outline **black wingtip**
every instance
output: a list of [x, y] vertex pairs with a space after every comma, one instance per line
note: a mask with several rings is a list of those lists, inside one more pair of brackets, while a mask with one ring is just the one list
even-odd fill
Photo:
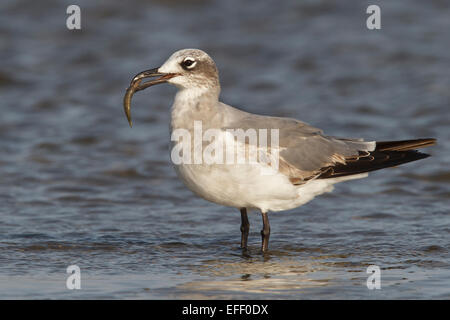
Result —
[[398, 151], [382, 150], [384, 151], [376, 150], [365, 156], [361, 157], [356, 160], [349, 160], [344, 164], [337, 164], [331, 167], [317, 178], [333, 178], [352, 175], [374, 171], [390, 167], [395, 167], [407, 163], [423, 159], [430, 157], [430, 155], [416, 150]]

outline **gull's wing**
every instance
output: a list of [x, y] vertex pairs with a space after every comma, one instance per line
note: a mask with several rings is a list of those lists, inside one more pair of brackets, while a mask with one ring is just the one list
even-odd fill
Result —
[[[241, 129], [245, 130], [252, 129], [268, 129], [268, 134], [270, 134], [270, 129], [278, 129], [279, 137], [279, 170], [290, 178], [291, 182], [295, 184], [300, 184], [319, 176], [325, 172], [331, 167], [337, 164], [345, 164], [348, 159], [354, 159], [368, 154], [375, 149], [375, 142], [365, 142], [361, 139], [341, 139], [334, 137], [324, 135], [322, 130], [318, 129], [298, 120], [290, 118], [269, 117], [245, 113], [222, 129]], [[270, 137], [268, 140], [268, 146], [270, 146]]]
[[425, 158], [430, 155], [416, 151], [416, 149], [431, 146], [436, 143], [436, 139], [431, 138], [399, 141], [366, 142], [361, 139], [346, 139], [323, 135], [322, 131], [296, 119], [260, 116], [247, 113], [241, 113], [225, 128], [258, 129], [279, 129], [279, 171], [287, 176], [293, 184], [298, 185], [313, 179], [335, 178], [369, 172], [410, 162]]
[[[431, 138], [397, 141], [388, 141], [378, 142], [374, 141], [366, 142], [362, 139], [347, 139], [324, 135], [323, 131], [298, 120], [290, 118], [271, 117], [252, 114], [221, 103], [220, 106], [225, 124], [222, 129], [269, 129], [278, 129], [279, 135], [279, 171], [287, 176], [293, 184], [301, 184], [315, 178], [333, 178], [358, 174], [394, 166], [428, 157], [430, 155], [416, 151], [416, 149], [431, 146], [436, 143], [436, 139]], [[270, 146], [270, 137], [266, 143]]]

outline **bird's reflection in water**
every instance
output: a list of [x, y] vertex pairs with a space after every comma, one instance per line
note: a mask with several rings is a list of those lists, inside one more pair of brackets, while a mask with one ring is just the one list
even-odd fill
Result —
[[333, 280], [333, 272], [317, 272], [328, 269], [324, 263], [319, 260], [309, 260], [300, 261], [280, 251], [270, 251], [263, 255], [255, 250], [253, 251], [244, 250], [241, 255], [242, 259], [234, 259], [234, 261], [224, 260], [205, 260], [201, 266], [196, 266], [193, 271], [205, 279], [185, 283], [177, 288], [186, 293], [197, 295], [204, 295], [210, 297], [215, 295], [219, 298], [225, 298], [227, 294], [236, 294], [236, 292], [249, 293], [257, 293], [270, 292], [274, 294], [288, 294], [292, 292], [314, 287], [325, 286]]

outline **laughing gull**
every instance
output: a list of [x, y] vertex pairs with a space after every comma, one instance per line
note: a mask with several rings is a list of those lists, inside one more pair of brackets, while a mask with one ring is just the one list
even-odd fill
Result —
[[[325, 135], [321, 130], [295, 119], [257, 115], [240, 110], [219, 101], [220, 86], [218, 71], [214, 62], [209, 55], [199, 49], [185, 49], [176, 52], [160, 67], [139, 73], [133, 78], [124, 98], [124, 109], [130, 125], [132, 125], [130, 112], [131, 98], [134, 93], [154, 85], [166, 82], [175, 85], [178, 89], [171, 111], [171, 122], [172, 144], [178, 151], [184, 161], [174, 161], [177, 174], [190, 190], [199, 196], [214, 203], [239, 209], [241, 214], [241, 247], [246, 249], [249, 230], [247, 210], [255, 209], [261, 211], [263, 223], [261, 250], [267, 252], [270, 233], [268, 212], [287, 210], [301, 206], [319, 195], [332, 190], [335, 183], [366, 177], [368, 172], [425, 158], [429, 156], [414, 149], [434, 145], [436, 140], [431, 138], [399, 141], [367, 142], [362, 139], [346, 139]], [[251, 130], [270, 131], [276, 144], [266, 148], [257, 145], [258, 154], [265, 161], [251, 162], [223, 162], [191, 161], [190, 157], [184, 158], [189, 152], [199, 152], [196, 148], [206, 146], [209, 141], [202, 140], [199, 144], [184, 138], [195, 136], [199, 127], [205, 132], [209, 129], [214, 129], [216, 141], [234, 142], [248, 151], [252, 143], [248, 137], [238, 141], [230, 136], [230, 129], [246, 131]], [[184, 139], [173, 140], [181, 132]], [[155, 78], [145, 82], [141, 82], [146, 78]]]

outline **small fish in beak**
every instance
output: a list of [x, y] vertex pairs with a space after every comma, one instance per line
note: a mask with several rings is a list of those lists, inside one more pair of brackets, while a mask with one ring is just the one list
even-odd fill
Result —
[[[129, 123], [130, 127], [132, 127], [131, 113], [131, 100], [134, 93], [147, 88], [151, 86], [165, 82], [171, 78], [179, 74], [173, 73], [162, 73], [158, 72], [159, 67], [138, 73], [132, 80], [129, 87], [127, 89], [123, 101], [125, 114]], [[154, 80], [143, 83], [141, 82], [146, 78], [158, 77], [156, 76], [161, 76]]]

